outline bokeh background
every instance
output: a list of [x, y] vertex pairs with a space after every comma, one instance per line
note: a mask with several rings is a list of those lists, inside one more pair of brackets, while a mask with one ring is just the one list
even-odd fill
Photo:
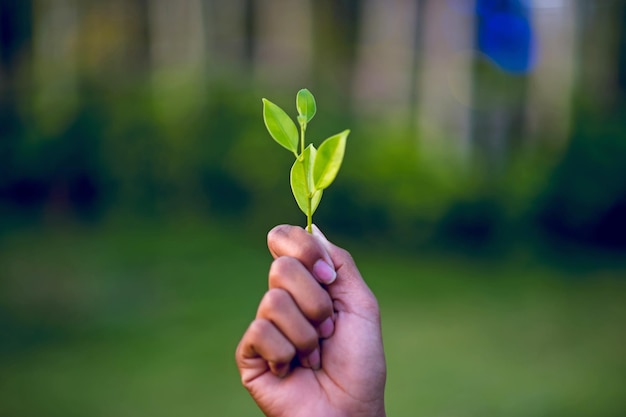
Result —
[[0, 5], [0, 416], [261, 416], [241, 386], [234, 362], [234, 349], [264, 291], [270, 258], [265, 249], [265, 233], [277, 223], [305, 223], [289, 191], [288, 174], [293, 156], [272, 142], [262, 122], [261, 97], [270, 99], [295, 115], [295, 93], [308, 87], [317, 98], [318, 113], [306, 133], [316, 143], [344, 129], [352, 129], [342, 170], [320, 205], [314, 220], [331, 239], [350, 250], [380, 301], [388, 363], [387, 403], [389, 416], [616, 416], [626, 414], [626, 2], [617, 0], [365, 0], [1, 0]]

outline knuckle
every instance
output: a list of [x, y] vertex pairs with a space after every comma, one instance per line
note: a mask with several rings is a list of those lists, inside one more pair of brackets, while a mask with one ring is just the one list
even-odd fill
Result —
[[[264, 361], [275, 366], [288, 366], [295, 356], [297, 352], [296, 347], [289, 341], [280, 336], [276, 329], [271, 321], [261, 318], [256, 318], [249, 326], [243, 338], [237, 346], [235, 360], [240, 371], [243, 385], [247, 387], [251, 380], [249, 371], [252, 366], [245, 359], [260, 358]], [[247, 349], [248, 353], [244, 353]]]
[[295, 248], [295, 252], [293, 256], [298, 259], [309, 268], [312, 268], [314, 262], [322, 257], [322, 253], [317, 243], [311, 239], [306, 239], [299, 245]]
[[266, 292], [261, 302], [260, 307], [260, 311], [267, 312], [280, 311], [284, 310], [287, 305], [291, 300], [291, 297], [287, 291], [280, 288], [275, 288]]
[[332, 301], [327, 297], [317, 297], [310, 301], [309, 311], [307, 312], [310, 319], [315, 322], [320, 323], [328, 317], [332, 315], [333, 310]]
[[264, 319], [255, 319], [250, 325], [247, 331], [251, 340], [254, 341], [264, 338], [268, 333], [272, 325], [268, 320]]
[[278, 364], [289, 363], [295, 357], [296, 351], [295, 347], [290, 344], [285, 344], [271, 351], [265, 359], [269, 362], [273, 362]]
[[[270, 362], [283, 363], [289, 362], [295, 356], [296, 350], [294, 346], [288, 343], [277, 343], [272, 345], [272, 349], [268, 349], [263, 356], [263, 359]], [[267, 339], [270, 334], [274, 331], [274, 326], [271, 321], [264, 319], [256, 319], [251, 323], [249, 330], [253, 344], [258, 346], [261, 341]]]
[[[257, 347], [262, 343], [262, 341], [267, 339], [274, 329], [274, 325], [267, 319], [260, 318], [253, 321], [248, 328], [249, 339], [251, 344]], [[295, 347], [288, 343], [277, 343], [272, 346], [272, 349], [266, 350], [263, 356], [263, 359], [270, 362], [281, 363], [289, 363], [296, 353]]]
[[311, 327], [306, 330], [305, 334], [303, 334], [302, 339], [298, 344], [300, 351], [305, 354], [311, 353], [318, 345], [319, 341], [317, 333], [313, 327]]
[[297, 261], [293, 258], [285, 256], [281, 256], [273, 261], [270, 267], [269, 276], [269, 282], [270, 288], [278, 287], [288, 278], [293, 271], [296, 266]]

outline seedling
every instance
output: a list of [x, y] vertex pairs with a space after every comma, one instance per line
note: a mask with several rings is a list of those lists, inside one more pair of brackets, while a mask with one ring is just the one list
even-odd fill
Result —
[[313, 95], [306, 89], [302, 89], [297, 93], [296, 106], [298, 113], [299, 135], [296, 125], [283, 109], [266, 99], [262, 99], [263, 103], [263, 118], [268, 131], [273, 139], [280, 145], [293, 153], [295, 157], [295, 161], [291, 168], [290, 175], [291, 190], [299, 207], [306, 216], [307, 220], [307, 231], [312, 234], [312, 217], [318, 206], [322, 197], [323, 190], [329, 187], [336, 177], [340, 168], [344, 155], [347, 136], [351, 132], [347, 130], [327, 138], [317, 150], [313, 144], [305, 145], [305, 135], [308, 123], [312, 120], [316, 113], [316, 103]]

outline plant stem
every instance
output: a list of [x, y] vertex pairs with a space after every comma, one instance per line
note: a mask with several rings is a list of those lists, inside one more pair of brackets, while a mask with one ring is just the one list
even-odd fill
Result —
[[307, 197], [307, 230], [309, 234], [312, 234], [312, 197]]
[[[310, 195], [307, 198], [307, 229], [308, 233], [312, 234], [312, 194], [308, 188], [308, 181], [307, 183], [307, 191]], [[306, 122], [300, 122], [300, 132], [301, 152], [301, 156], [304, 156], [305, 144], [305, 140]], [[307, 177], [307, 173], [305, 169], [305, 178]]]

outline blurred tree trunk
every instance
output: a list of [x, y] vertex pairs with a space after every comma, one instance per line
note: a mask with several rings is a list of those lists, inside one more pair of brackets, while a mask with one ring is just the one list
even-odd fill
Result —
[[618, 52], [619, 56], [618, 61], [618, 80], [619, 102], [622, 107], [626, 112], [626, 5], [622, 1], [621, 10], [621, 18], [619, 23]]
[[220, 76], [225, 75], [232, 75], [233, 72], [240, 73], [245, 73], [252, 60], [252, 35], [254, 31], [254, 0], [231, 0], [227, 1], [215, 0], [205, 0], [206, 34], [208, 53], [208, 69], [212, 75]]
[[174, 210], [185, 201], [185, 196], [192, 195], [194, 172], [197, 166], [197, 144], [208, 99], [208, 70], [210, 44], [207, 38], [207, 27], [210, 14], [207, 8], [208, 4], [202, 0], [150, 0], [149, 4], [151, 85], [156, 124], [160, 130], [161, 148], [162, 152], [152, 154], [150, 164], [155, 186], [164, 193], [173, 193], [170, 201], [156, 199], [151, 202], [158, 210]]
[[150, 23], [150, 53], [153, 71], [198, 72], [205, 67], [207, 47], [205, 37], [203, 5], [201, 0], [182, 0], [175, 2], [167, 0], [151, 0], [149, 9]]
[[359, 26], [361, 19], [361, 0], [317, 0], [313, 9], [314, 23], [314, 60], [313, 64], [316, 81], [322, 85], [324, 90], [333, 91], [337, 107], [348, 108], [350, 104], [351, 90], [353, 84], [354, 68], [356, 53], [356, 47], [359, 31]]
[[[558, 7], [543, 7], [537, 6], [532, 9], [532, 19], [539, 47], [537, 63], [530, 77], [528, 97], [526, 105], [527, 121], [525, 130], [529, 133], [530, 139], [541, 139], [547, 141], [544, 145], [553, 148], [563, 148], [570, 132], [574, 83], [576, 74], [578, 49], [576, 19], [576, 2], [562, 2]], [[540, 144], [532, 142], [532, 147]]]
[[33, 108], [38, 126], [42, 131], [49, 135], [57, 135], [67, 128], [74, 118], [79, 106], [77, 46], [79, 19], [79, 11], [75, 0], [36, 0], [33, 14], [34, 28], [34, 43], [33, 62], [35, 86], [36, 91]]
[[175, 2], [168, 0], [150, 0], [149, 9], [150, 33], [150, 55], [155, 103], [160, 119], [166, 123], [182, 127], [177, 123], [202, 108], [206, 97], [206, 71], [208, 59], [208, 43], [206, 37], [206, 12], [202, 0], [182, 0]]
[[391, 2], [383, 0], [364, 0], [362, 6], [362, 19], [358, 43], [357, 58], [353, 83], [353, 96], [355, 109], [361, 116], [387, 119], [408, 126], [412, 117], [412, 93], [416, 47], [417, 18], [418, 14], [417, 6], [418, 2], [414, 0], [396, 0]]
[[579, 16], [581, 47], [581, 53], [579, 61], [579, 82], [577, 92], [578, 99], [585, 107], [592, 108], [600, 114], [612, 112], [619, 100], [620, 92], [619, 74], [620, 40], [620, 26], [623, 22], [623, 0], [600, 0], [588, 1], [580, 0], [579, 5], [580, 11]]
[[134, 5], [134, 13], [135, 33], [133, 45], [130, 56], [132, 57], [133, 61], [134, 73], [142, 77], [149, 73], [151, 67], [150, 62], [150, 22], [149, 18], [150, 0], [135, 0]]
[[485, 174], [487, 179], [497, 179], [507, 165], [516, 148], [522, 147], [525, 131], [526, 109], [529, 75], [533, 70], [537, 50], [536, 34], [530, 11], [532, 4], [509, 0], [494, 2], [483, 0], [477, 13], [477, 20], [475, 28], [476, 46], [480, 54], [473, 67], [472, 103], [473, 108], [472, 143], [474, 163]]
[[[417, 125], [421, 151], [425, 162], [431, 162], [436, 165], [451, 156], [462, 161], [467, 159], [470, 150], [471, 118], [470, 110], [471, 100], [472, 74], [474, 38], [474, 13], [450, 7], [452, 3], [436, 0], [424, 0], [421, 9], [422, 22], [421, 47], [421, 57], [418, 70], [417, 95]], [[469, 10], [473, 10], [474, 0], [468, 0], [466, 6]]]
[[256, 7], [255, 26], [256, 31], [255, 42], [253, 49], [253, 65], [255, 77], [263, 82], [293, 89], [301, 88], [309, 85], [311, 76], [313, 46], [312, 5], [310, 0], [294, 0], [287, 2], [280, 0], [265, 0], [261, 7]]

